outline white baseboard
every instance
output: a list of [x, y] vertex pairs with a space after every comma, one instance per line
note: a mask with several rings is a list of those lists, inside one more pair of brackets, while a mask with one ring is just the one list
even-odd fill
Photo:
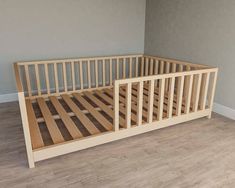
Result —
[[214, 103], [213, 106], [213, 111], [219, 114], [229, 118], [235, 120], [235, 109], [233, 109], [229, 107], [216, 103]]
[[18, 94], [16, 93], [9, 93], [11, 94], [6, 94], [0, 95], [0, 103], [10, 102], [14, 101], [18, 101]]

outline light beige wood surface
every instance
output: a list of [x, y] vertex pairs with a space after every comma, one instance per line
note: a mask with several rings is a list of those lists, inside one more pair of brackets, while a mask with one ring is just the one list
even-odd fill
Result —
[[[27, 118], [22, 120], [25, 135], [27, 152], [29, 160], [30, 167], [34, 167], [34, 162], [65, 154], [87, 148], [154, 130], [202, 117], [206, 116], [210, 119], [214, 96], [218, 69], [205, 66], [168, 59], [143, 55], [127, 55], [125, 56], [120, 56], [85, 58], [72, 59], [29, 62], [18, 62], [14, 66], [17, 83], [17, 87], [21, 95], [20, 99], [22, 118]], [[39, 75], [39, 66], [43, 68], [45, 74]], [[36, 71], [36, 76], [33, 75], [32, 68]], [[19, 71], [22, 66], [24, 72]], [[44, 128], [47, 132], [42, 134]], [[49, 75], [54, 74], [54, 79]], [[46, 137], [51, 138], [46, 142]], [[117, 73], [112, 76], [113, 71]], [[45, 81], [45, 86], [41, 85]], [[33, 131], [32, 127], [37, 127]], [[36, 84], [37, 91], [34, 89]]]

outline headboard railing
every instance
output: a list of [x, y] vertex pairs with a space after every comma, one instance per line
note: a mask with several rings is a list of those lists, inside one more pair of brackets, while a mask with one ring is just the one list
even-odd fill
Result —
[[[50, 95], [61, 95], [59, 94], [85, 90], [89, 90], [113, 86], [113, 81], [117, 79], [133, 78], [134, 77], [154, 75], [178, 72], [194, 70], [206, 68], [207, 66], [183, 62], [174, 60], [142, 55], [138, 54], [139, 55], [114, 56], [71, 59], [41, 61], [23, 62], [18, 62], [14, 64], [18, 92], [24, 92], [26, 98], [33, 99], [39, 97], [46, 97]], [[166, 88], [169, 82], [166, 79]]]

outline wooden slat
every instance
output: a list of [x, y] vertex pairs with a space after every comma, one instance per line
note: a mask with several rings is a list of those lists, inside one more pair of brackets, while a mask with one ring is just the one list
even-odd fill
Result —
[[53, 143], [57, 143], [64, 142], [64, 139], [55, 121], [52, 116], [52, 115], [43, 98], [39, 97], [41, 98], [37, 98], [37, 101], [40, 109], [42, 113], [44, 119], [46, 123], [47, 128], [53, 141]]
[[203, 75], [199, 74], [194, 76], [196, 76], [195, 90], [194, 90], [195, 92], [193, 100], [194, 101], [193, 104], [193, 112], [196, 112], [198, 109], [199, 97], [200, 93], [201, 81], [202, 76]]
[[112, 130], [112, 125], [101, 113], [94, 109], [94, 107], [83, 98], [80, 94], [76, 93], [73, 94], [76, 99], [85, 107], [98, 122], [108, 130]]
[[139, 68], [138, 63], [138, 57], [136, 57], [135, 60], [135, 76], [138, 77], [139, 73], [139, 72], [138, 69], [139, 71], [138, 66]]
[[93, 135], [96, 134], [100, 133], [100, 132], [89, 118], [84, 114], [72, 100], [68, 95], [64, 94], [65, 95], [61, 95], [61, 96], [66, 103], [74, 113], [81, 122], [86, 129], [87, 129], [89, 133]]
[[160, 67], [159, 74], [163, 74], [164, 72], [164, 61], [160, 61]]
[[161, 83], [159, 83], [160, 91], [159, 95], [158, 108], [158, 119], [159, 121], [162, 120], [163, 110], [164, 93], [165, 84], [165, 80], [164, 78], [158, 81]]
[[[133, 102], [136, 102], [134, 103], [132, 105], [132, 110], [136, 112], [137, 112], [137, 105], [135, 103], [137, 103], [137, 98], [134, 98], [132, 95]], [[120, 94], [124, 96], [125, 96], [126, 92], [127, 91], [123, 90], [125, 88], [120, 88]], [[119, 96], [120, 102], [124, 104], [125, 104], [125, 98], [121, 96]], [[142, 113], [143, 115], [147, 120], [148, 114], [146, 110], [145, 111], [144, 109]], [[104, 90], [107, 92], [108, 94], [108, 90]], [[147, 110], [147, 105], [146, 108]]]
[[[85, 96], [86, 96], [93, 102], [102, 110], [113, 119], [114, 117], [114, 113], [112, 109], [110, 108], [105, 104], [93, 95], [92, 96], [91, 92], [86, 92], [88, 91], [84, 92]], [[123, 127], [125, 125], [125, 121], [121, 116], [120, 118], [120, 123]]]
[[29, 98], [30, 97], [32, 96], [32, 92], [30, 80], [29, 72], [28, 65], [25, 65], [24, 67], [25, 71], [26, 81]]
[[126, 78], [126, 60], [127, 59], [123, 58], [123, 65], [122, 69], [123, 67], [122, 72], [123, 70], [122, 74], [123, 78]]
[[113, 79], [113, 75], [112, 77], [113, 73], [112, 63], [112, 59], [110, 59], [110, 74], [109, 72], [110, 76], [110, 86], [112, 85]]
[[132, 78], [132, 66], [133, 62], [132, 58], [129, 58], [129, 78]]
[[150, 74], [148, 75], [153, 75], [153, 62], [154, 64], [152, 57], [150, 60]]
[[80, 79], [80, 88], [83, 89], [83, 62], [81, 61], [79, 61], [79, 65], [80, 69], [79, 67]]
[[72, 88], [74, 92], [76, 90], [75, 77], [74, 63], [72, 60], [71, 65], [71, 70], [72, 84]]
[[15, 72], [16, 85], [18, 92], [23, 92], [23, 87], [21, 82], [20, 71], [19, 69], [21, 68], [18, 66], [18, 63], [14, 63], [14, 74]]
[[[104, 100], [111, 105], [113, 105], [113, 98], [109, 97], [109, 96], [102, 93], [101, 91], [97, 90], [96, 89], [95, 93]], [[126, 111], [124, 107], [120, 105], [119, 108], [120, 112], [123, 114], [125, 114], [125, 110]], [[131, 113], [131, 118], [133, 122], [136, 122], [136, 115], [133, 113]]]
[[119, 79], [119, 64], [120, 60], [121, 59], [117, 58], [116, 63], [116, 79]]
[[63, 70], [62, 68], [63, 71], [63, 75], [64, 87], [64, 91], [67, 92], [67, 78], [66, 67], [66, 63], [62, 63], [63, 68], [62, 66]]
[[[217, 79], [217, 71], [213, 73], [212, 81], [211, 86], [211, 90], [208, 97], [208, 105], [210, 109], [212, 109], [214, 98], [216, 85]], [[211, 72], [210, 74], [212, 74]]]
[[208, 88], [209, 80], [209, 73], [205, 73], [204, 75], [203, 73], [201, 87], [200, 100], [199, 105], [201, 110], [204, 110], [206, 106], [206, 101]]
[[41, 96], [41, 88], [40, 79], [38, 67], [38, 64], [35, 64], [34, 67], [35, 67], [35, 71], [36, 81], [37, 88], [38, 96]]
[[88, 84], [88, 88], [91, 88], [91, 72], [90, 65], [90, 61], [87, 61], [87, 70]]
[[176, 110], [177, 116], [181, 115], [182, 104], [183, 92], [184, 80], [184, 76], [180, 76], [182, 77], [178, 77], [178, 81], [177, 92], [177, 105]]
[[148, 76], [149, 74], [149, 58], [145, 58], [145, 76]]
[[95, 73], [96, 87], [100, 86], [99, 85], [98, 80], [98, 63], [96, 59], [95, 61]]
[[113, 93], [112, 93], [114, 98], [113, 99], [113, 103], [114, 117], [113, 119], [114, 131], [118, 131], [119, 129], [119, 107], [120, 109], [119, 100], [119, 83], [118, 85], [115, 81], [114, 84]]
[[151, 80], [149, 86], [148, 101], [148, 116], [147, 121], [148, 123], [152, 123], [153, 119], [153, 109], [154, 93], [154, 80]]
[[137, 98], [138, 96], [137, 109], [137, 126], [143, 125], [142, 124], [142, 120], [143, 104], [143, 82], [139, 82], [138, 85], [138, 93]]
[[145, 58], [143, 56], [141, 59], [141, 76], [144, 76], [144, 65], [145, 63], [144, 62]]
[[64, 123], [65, 126], [70, 134], [73, 138], [74, 139], [80, 138], [84, 136], [82, 134], [73, 121], [67, 113], [61, 104], [55, 96], [52, 96], [48, 98], [50, 99], [50, 100], [58, 113], [61, 118], [61, 119]]
[[172, 68], [171, 72], [174, 73], [176, 72], [176, 64], [174, 63], [172, 63]]
[[106, 75], [105, 64], [105, 60], [102, 60], [102, 68], [103, 82], [103, 86], [107, 85], [106, 84]]
[[154, 74], [157, 75], [158, 74], [159, 64], [158, 60], [155, 60], [154, 70]]
[[57, 64], [56, 63], [52, 64], [54, 65], [54, 74], [55, 86], [56, 92], [58, 95], [59, 91], [59, 87], [58, 80], [58, 75]]
[[126, 121], [126, 128], [130, 128], [131, 126], [131, 83], [128, 83], [126, 87], [126, 105], [125, 103], [126, 109], [125, 117]]
[[[166, 62], [166, 65], [165, 74], [168, 74], [170, 71], [170, 66], [169, 62]], [[168, 91], [169, 87], [169, 78], [165, 80], [165, 90]]]
[[190, 109], [191, 102], [192, 90], [192, 84], [193, 78], [192, 80], [193, 76], [191, 74], [188, 79], [187, 87], [185, 88], [186, 90], [186, 97], [185, 97], [186, 99], [185, 104], [185, 108], [184, 112], [187, 114], [189, 113]]
[[47, 90], [47, 94], [50, 95], [50, 85], [48, 71], [48, 64], [44, 64], [44, 69], [45, 67], [44, 71], [45, 69], [45, 77]]
[[175, 77], [174, 77], [170, 79], [170, 83], [169, 84], [170, 86], [168, 94], [168, 103], [167, 108], [168, 106], [167, 113], [167, 117], [170, 118], [172, 117], [173, 106], [174, 96], [174, 91], [175, 81]]
[[39, 148], [44, 146], [44, 144], [40, 131], [39, 126], [37, 122], [35, 114], [30, 100], [28, 98], [26, 101], [26, 106], [28, 117], [29, 127], [31, 140], [33, 149]]

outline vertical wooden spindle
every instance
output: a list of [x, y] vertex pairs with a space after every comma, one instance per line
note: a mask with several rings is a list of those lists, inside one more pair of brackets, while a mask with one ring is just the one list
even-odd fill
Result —
[[170, 84], [168, 95], [168, 104], [167, 108], [168, 106], [167, 113], [167, 117], [170, 118], [172, 117], [173, 104], [174, 98], [174, 93], [175, 81], [175, 77], [171, 77], [173, 78], [170, 78], [170, 81], [169, 86]]
[[107, 85], [106, 84], [106, 75], [105, 64], [105, 60], [106, 59], [102, 60], [102, 65], [103, 71], [102, 69], [103, 77], [103, 86]]
[[179, 77], [178, 78], [177, 94], [177, 103], [176, 112], [177, 116], [181, 115], [182, 103], [183, 92], [184, 84], [184, 76], [181, 76]]
[[185, 89], [185, 107], [184, 111], [187, 115], [190, 111], [191, 102], [192, 88], [192, 84], [193, 78], [192, 80], [193, 76], [191, 75], [187, 76], [188, 78], [187, 83], [187, 87]]
[[110, 76], [110, 87], [112, 84], [113, 78], [112, 73], [113, 69], [112, 71], [112, 59], [110, 59], [110, 74], [109, 72]]
[[[209, 113], [208, 118], [211, 118], [211, 114], [213, 105], [213, 103], [215, 92], [217, 77], [217, 71], [219, 70], [216, 70], [213, 74], [211, 86], [211, 88], [208, 98], [208, 106], [210, 110], [210, 115]], [[212, 74], [212, 73], [213, 72], [209, 73]]]
[[80, 88], [83, 89], [83, 64], [82, 59], [79, 63], [80, 69], [79, 67], [80, 79]]
[[75, 76], [74, 63], [74, 61], [71, 61], [71, 69], [72, 83], [72, 90], [75, 91], [76, 89]]
[[47, 93], [49, 96], [50, 92], [50, 85], [48, 71], [48, 64], [44, 64], [45, 75], [46, 83]]
[[154, 74], [157, 75], [158, 74], [159, 64], [158, 60], [156, 59], [155, 58], [154, 70]]
[[38, 95], [41, 96], [41, 90], [40, 79], [38, 67], [38, 64], [35, 64], [35, 70], [36, 82]]
[[122, 72], [123, 70], [122, 75], [123, 73], [122, 77], [125, 78], [126, 78], [126, 60], [127, 59], [123, 58], [123, 67], [121, 68], [123, 68]]
[[87, 63], [87, 70], [88, 84], [88, 88], [91, 88], [91, 71], [90, 64], [90, 60], [88, 60]]
[[56, 93], [58, 94], [59, 93], [59, 89], [58, 76], [57, 63], [54, 63], [54, 75], [55, 85]]
[[148, 76], [149, 74], [149, 58], [146, 58], [145, 63], [145, 76]]
[[117, 58], [116, 63], [116, 79], [119, 79], [119, 64], [120, 60], [121, 59]]
[[141, 76], [144, 76], [144, 65], [145, 63], [144, 62], [145, 58], [143, 56], [141, 59]]
[[138, 66], [138, 59], [140, 58], [136, 57], [135, 60], [135, 76], [138, 77], [139, 73], [139, 72], [138, 69], [139, 71]]
[[67, 92], [67, 80], [66, 69], [66, 65], [64, 61], [62, 64], [63, 68], [62, 66], [63, 70], [63, 74], [64, 86], [64, 91]]
[[99, 85], [98, 80], [98, 62], [99, 61], [95, 60], [95, 79], [96, 83], [96, 87], [97, 89]]
[[195, 88], [194, 90], [195, 92], [193, 96], [194, 96], [193, 101], [194, 101], [193, 104], [193, 112], [196, 112], [198, 109], [199, 98], [200, 92], [201, 82], [202, 74], [195, 75], [196, 79], [195, 80]]
[[207, 93], [208, 89], [209, 79], [209, 73], [204, 73], [202, 76], [201, 90], [199, 104], [201, 110], [204, 110], [206, 106]]
[[142, 124], [142, 119], [143, 103], [143, 83], [141, 80], [138, 84], [138, 94], [137, 99], [138, 97], [137, 108], [137, 126], [143, 125]]
[[119, 129], [119, 85], [118, 83], [114, 81], [114, 87], [113, 91], [114, 101], [113, 99], [114, 103], [113, 105], [114, 107], [114, 117], [113, 119], [114, 123], [113, 121], [114, 127], [114, 131], [118, 131]]
[[25, 72], [26, 78], [26, 83], [28, 92], [28, 96], [31, 97], [32, 96], [32, 92], [30, 80], [29, 71], [28, 65], [24, 65]]
[[126, 112], [125, 116], [126, 124], [126, 128], [130, 128], [131, 126], [131, 94], [132, 96], [131, 91], [131, 87], [132, 87], [131, 83], [128, 83], [126, 86]]
[[148, 123], [152, 123], [153, 119], [153, 108], [154, 92], [154, 80], [150, 80], [148, 93], [148, 114], [147, 119]]
[[159, 81], [159, 87], [160, 91], [159, 93], [158, 108], [158, 114], [157, 112], [158, 116], [157, 118], [160, 122], [161, 121], [163, 117], [163, 113], [164, 97], [164, 93], [165, 89], [164, 91], [165, 85], [165, 78], [161, 79]]
[[129, 78], [132, 78], [132, 65], [133, 61], [132, 58], [133, 57], [129, 58]]

